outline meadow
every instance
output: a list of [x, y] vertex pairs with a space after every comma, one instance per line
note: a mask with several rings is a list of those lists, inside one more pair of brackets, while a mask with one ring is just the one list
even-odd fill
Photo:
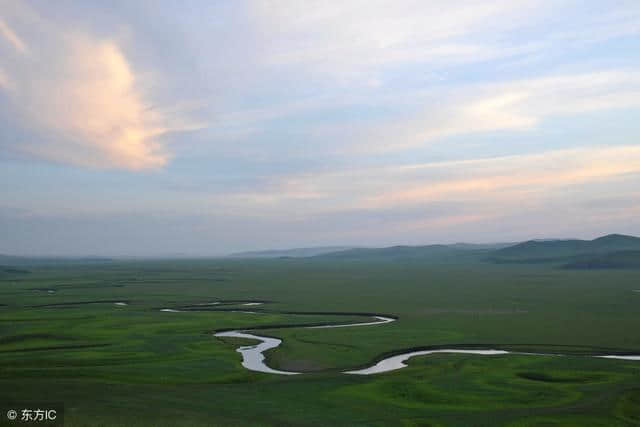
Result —
[[[66, 426], [176, 426], [180, 425], [265, 426], [382, 426], [386, 425], [421, 426], [623, 426], [640, 424], [640, 362], [586, 357], [595, 354], [640, 354], [640, 270], [567, 270], [555, 264], [496, 264], [472, 257], [457, 260], [435, 261], [416, 260], [272, 259], [259, 260], [225, 259], [128, 261], [32, 266], [3, 270], [0, 280], [0, 399], [4, 402], [44, 401], [64, 403]], [[513, 354], [486, 357], [470, 355], [439, 354], [413, 358], [406, 369], [369, 376], [346, 375], [342, 371], [371, 364], [385, 355], [409, 349], [450, 346], [480, 346], [527, 352], [560, 353], [564, 356]], [[251, 341], [214, 338], [215, 330], [257, 327], [266, 335], [283, 338], [283, 345], [267, 353], [268, 364], [277, 369], [304, 371], [304, 375], [282, 376], [244, 370], [236, 347]], [[398, 317], [393, 323], [368, 327], [324, 329], [272, 328], [268, 326], [363, 321], [356, 313], [379, 313]], [[191, 312], [161, 312], [160, 308], [178, 308], [215, 301], [229, 301], [222, 308], [210, 307]], [[240, 301], [266, 301], [253, 313], [241, 313]]]

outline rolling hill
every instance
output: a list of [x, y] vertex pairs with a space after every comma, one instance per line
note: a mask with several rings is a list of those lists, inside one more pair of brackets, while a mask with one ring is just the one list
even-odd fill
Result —
[[351, 249], [354, 247], [349, 247], [338, 246], [336, 247], [316, 247], [302, 248], [282, 249], [278, 249], [258, 251], [253, 251], [234, 253], [226, 256], [230, 258], [277, 258], [288, 257], [293, 258], [310, 257], [323, 254]]
[[364, 260], [444, 260], [462, 256], [475, 256], [479, 254], [485, 254], [489, 251], [509, 245], [510, 244], [475, 244], [457, 243], [449, 245], [439, 244], [419, 246], [395, 246], [379, 248], [356, 248], [322, 254], [314, 257], [324, 259]]
[[521, 243], [494, 251], [488, 259], [494, 262], [501, 263], [533, 263], [556, 262], [569, 262], [578, 261], [580, 257], [603, 255], [609, 253], [615, 252], [640, 250], [640, 238], [617, 234], [611, 234], [592, 240], [580, 240], [576, 239], [543, 241], [533, 240]]

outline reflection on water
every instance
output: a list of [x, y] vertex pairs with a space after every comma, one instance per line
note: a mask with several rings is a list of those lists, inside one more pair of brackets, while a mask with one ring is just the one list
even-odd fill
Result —
[[397, 319], [380, 316], [372, 316], [378, 321], [358, 323], [344, 324], [327, 325], [313, 326], [308, 327], [309, 329], [322, 328], [336, 328], [347, 327], [364, 326], [382, 324], [392, 322]]
[[506, 351], [489, 349], [487, 350], [469, 350], [447, 349], [441, 349], [439, 350], [434, 350], [416, 351], [393, 356], [382, 360], [371, 367], [359, 370], [347, 371], [344, 373], [363, 375], [375, 374], [399, 369], [407, 366], [404, 362], [413, 357], [438, 353], [456, 353], [482, 355], [500, 355], [510, 353]]
[[[282, 343], [281, 339], [251, 334], [235, 330], [215, 333], [215, 337], [227, 337], [251, 339], [259, 341], [259, 344], [239, 347], [236, 351], [242, 354], [242, 366], [249, 370], [267, 373], [285, 375], [293, 375], [300, 374], [300, 372], [283, 371], [270, 368], [265, 362], [264, 352], [277, 347]], [[492, 349], [438, 349], [430, 350], [414, 351], [388, 357], [369, 367], [357, 370], [345, 371], [346, 374], [367, 375], [387, 372], [407, 367], [405, 362], [412, 357], [441, 353], [471, 354], [488, 356], [510, 354], [534, 355], [546, 355], [541, 353], [532, 353], [514, 352]], [[377, 320], [368, 322], [345, 324], [333, 324], [314, 326], [308, 326], [309, 329], [351, 327], [377, 325], [393, 322], [395, 318], [380, 316], [370, 316]], [[640, 355], [599, 355], [590, 357], [636, 361], [640, 361]], [[182, 310], [163, 308], [162, 312], [181, 312]], [[256, 302], [248, 302], [240, 305], [251, 306], [263, 304]], [[256, 312], [231, 310], [235, 312], [257, 314]], [[564, 356], [556, 353], [554, 354], [545, 354], [549, 356]], [[202, 305], [214, 305], [219, 303], [207, 303]], [[121, 305], [126, 305], [126, 303], [115, 303]]]
[[632, 360], [636, 361], [640, 360], [640, 355], [605, 355], [603, 356], [595, 356], [597, 357], [611, 359], [628, 360]]
[[[238, 331], [228, 331], [217, 333], [213, 336], [220, 337], [230, 337], [254, 339], [262, 342], [257, 345], [240, 347], [236, 350], [242, 354], [243, 358], [242, 365], [246, 368], [254, 371], [285, 375], [300, 374], [297, 372], [293, 372], [276, 370], [266, 366], [264, 352], [280, 345], [282, 341], [280, 339], [260, 336]], [[373, 316], [377, 321], [359, 323], [312, 326], [307, 328], [331, 328], [361, 326], [374, 325], [388, 323], [397, 319], [380, 316]], [[245, 305], [257, 305], [262, 303], [246, 303]]]
[[[439, 353], [454, 353], [465, 354], [484, 355], [488, 356], [495, 355], [514, 354], [544, 356], [567, 356], [560, 354], [528, 353], [488, 349], [486, 350], [447, 349], [434, 350], [416, 351], [393, 356], [382, 360], [370, 367], [358, 370], [347, 371], [343, 372], [349, 374], [367, 375], [387, 372], [403, 368], [408, 366], [404, 362], [413, 357]], [[640, 355], [601, 355], [597, 356], [585, 356], [592, 357], [612, 359], [640, 361]]]
[[242, 354], [243, 359], [242, 364], [245, 368], [254, 371], [276, 374], [287, 375], [291, 375], [300, 374], [297, 372], [293, 372], [276, 370], [269, 367], [265, 364], [265, 357], [262, 353], [280, 345], [282, 341], [280, 339], [255, 335], [236, 331], [228, 331], [214, 334], [217, 337], [228, 337], [252, 339], [262, 341], [256, 345], [239, 347], [236, 351]]

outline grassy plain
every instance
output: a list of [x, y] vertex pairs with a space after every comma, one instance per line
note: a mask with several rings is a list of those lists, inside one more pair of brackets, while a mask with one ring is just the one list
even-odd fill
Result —
[[[31, 272], [4, 272], [0, 277], [0, 389], [1, 400], [64, 402], [67, 426], [285, 425], [548, 426], [623, 426], [640, 424], [640, 362], [588, 358], [585, 354], [640, 352], [640, 275], [638, 270], [566, 270], [554, 265], [491, 264], [467, 257], [464, 262], [376, 261], [324, 259], [134, 261], [87, 265], [20, 267]], [[366, 327], [326, 329], [267, 329], [263, 333], [284, 338], [284, 344], [268, 354], [271, 367], [309, 371], [306, 375], [280, 376], [250, 372], [240, 366], [240, 355], [233, 350], [239, 342], [213, 338], [212, 330], [271, 325], [363, 320], [352, 316], [308, 315], [278, 313], [285, 312], [372, 312], [399, 316], [395, 323]], [[383, 355], [412, 347], [468, 345], [568, 354], [573, 356], [506, 355], [489, 357], [439, 354], [411, 359], [407, 369], [371, 376], [344, 375], [339, 370], [367, 365]], [[159, 309], [218, 300], [268, 300], [259, 314], [220, 312], [161, 313]]]

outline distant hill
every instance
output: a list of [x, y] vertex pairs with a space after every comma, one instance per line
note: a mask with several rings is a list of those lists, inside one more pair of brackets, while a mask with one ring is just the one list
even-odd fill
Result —
[[490, 243], [486, 244], [468, 243], [457, 243], [446, 245], [451, 248], [470, 250], [499, 249], [509, 247], [514, 245], [517, 243], [512, 242], [508, 243]]
[[564, 265], [564, 268], [571, 269], [640, 269], [640, 250], [631, 250], [629, 251], [620, 251], [612, 252], [601, 255], [589, 256]]
[[480, 254], [485, 254], [489, 251], [509, 245], [510, 244], [477, 244], [455, 243], [457, 244], [445, 245], [441, 244], [418, 246], [395, 246], [380, 248], [356, 248], [322, 254], [313, 258], [326, 259], [364, 260], [458, 260], [465, 256], [474, 256]]
[[513, 243], [479, 244], [460, 243], [446, 245], [404, 246], [397, 246], [378, 248], [346, 247], [319, 247], [256, 251], [236, 253], [227, 256], [233, 258], [303, 258], [326, 259], [420, 259], [439, 257], [446, 257], [451, 255], [476, 251], [484, 251], [497, 249], [512, 245]]
[[327, 253], [317, 256], [315, 258], [338, 259], [380, 258], [412, 258], [430, 256], [453, 252], [457, 251], [445, 245], [429, 245], [427, 246], [395, 246], [383, 248], [357, 248]]
[[10, 268], [10, 266], [28, 266], [51, 265], [86, 264], [105, 263], [112, 262], [112, 258], [98, 257], [34, 257], [22, 256], [6, 255], [0, 254], [0, 265], [5, 266], [4, 268]]
[[310, 257], [323, 254], [351, 249], [354, 247], [332, 246], [334, 247], [321, 247], [299, 248], [276, 250], [250, 251], [231, 254], [227, 257], [236, 258], [278, 258], [289, 257], [293, 258]]
[[500, 263], [538, 263], [549, 262], [574, 261], [579, 257], [590, 255], [601, 255], [606, 253], [633, 250], [640, 250], [640, 238], [617, 234], [612, 234], [592, 240], [580, 240], [576, 239], [562, 240], [532, 240], [494, 251], [489, 258], [492, 261]]

